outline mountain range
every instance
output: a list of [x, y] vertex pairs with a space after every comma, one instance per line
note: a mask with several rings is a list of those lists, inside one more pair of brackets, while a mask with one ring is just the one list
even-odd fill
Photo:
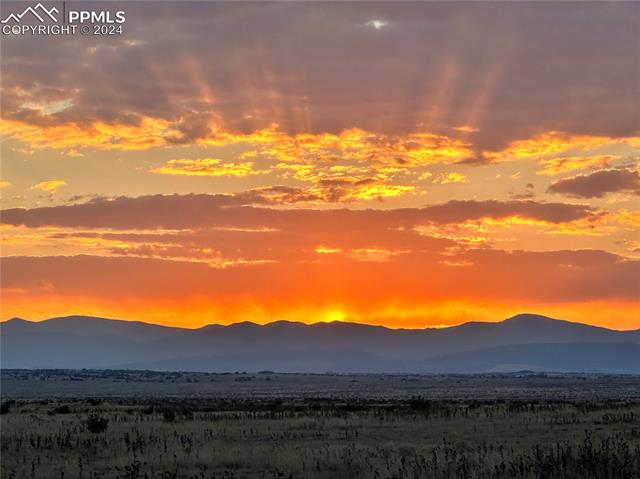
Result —
[[34, 322], [16, 318], [0, 323], [1, 368], [91, 368], [201, 371], [205, 372], [262, 371], [320, 373], [329, 371], [342, 373], [463, 373], [506, 372], [523, 370], [569, 372], [640, 373], [640, 330], [620, 331], [559, 320], [533, 314], [521, 314], [498, 323], [472, 322], [452, 327], [433, 329], [398, 329], [344, 322], [306, 324], [297, 322], [279, 321], [263, 325], [247, 322], [228, 325], [210, 325], [197, 329], [168, 327], [144, 323], [82, 316], [69, 316]]

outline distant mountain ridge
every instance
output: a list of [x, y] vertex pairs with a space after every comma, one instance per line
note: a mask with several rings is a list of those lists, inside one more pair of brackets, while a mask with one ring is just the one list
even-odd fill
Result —
[[506, 371], [524, 369], [551, 371], [640, 373], [640, 330], [620, 331], [559, 320], [533, 314], [521, 314], [497, 323], [472, 322], [441, 329], [392, 329], [381, 326], [342, 322], [305, 324], [296, 322], [278, 321], [264, 325], [246, 322], [229, 325], [210, 325], [195, 329], [176, 328], [138, 322], [79, 316], [70, 316], [34, 322], [16, 318], [0, 323], [1, 368], [116, 368], [207, 371], [211, 372], [275, 370], [282, 372], [407, 372], [418, 373]]

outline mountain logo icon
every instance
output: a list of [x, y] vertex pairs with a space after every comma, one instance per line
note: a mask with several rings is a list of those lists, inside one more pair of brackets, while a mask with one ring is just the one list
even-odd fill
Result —
[[8, 23], [12, 21], [16, 23], [21, 23], [22, 19], [29, 13], [36, 17], [40, 22], [40, 23], [44, 23], [47, 17], [57, 23], [58, 21], [55, 15], [59, 13], [59, 10], [55, 7], [48, 9], [39, 3], [34, 7], [30, 6], [26, 8], [23, 12], [18, 14], [12, 13], [5, 18], [0, 23], [4, 24]]

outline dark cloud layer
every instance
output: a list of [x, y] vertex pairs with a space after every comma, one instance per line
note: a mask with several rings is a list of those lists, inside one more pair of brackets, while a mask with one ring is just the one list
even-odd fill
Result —
[[631, 192], [640, 196], [640, 174], [636, 171], [620, 169], [618, 170], [602, 170], [586, 175], [580, 175], [560, 180], [551, 184], [548, 190], [551, 192], [565, 194], [570, 196], [586, 198], [600, 198], [609, 193], [626, 192]]
[[231, 195], [209, 195], [201, 194], [179, 195], [154, 195], [137, 197], [100, 198], [81, 204], [26, 209], [22, 208], [2, 210], [1, 223], [32, 227], [51, 226], [126, 229], [193, 229], [209, 227], [268, 227], [281, 229], [324, 228], [340, 229], [358, 227], [392, 228], [409, 227], [426, 223], [449, 224], [484, 218], [500, 219], [514, 216], [556, 224], [591, 218], [597, 215], [597, 211], [586, 205], [529, 201], [465, 200], [453, 200], [446, 203], [418, 208], [402, 208], [393, 210], [305, 209], [281, 209], [251, 205], [276, 205], [279, 197], [285, 203], [292, 200], [304, 201], [307, 197], [303, 190], [275, 187]]
[[[490, 148], [544, 131], [625, 136], [635, 133], [638, 124], [637, 99], [640, 71], [637, 67], [637, 29], [640, 22], [640, 4], [632, 2], [585, 3], [581, 2], [550, 3], [380, 2], [335, 3], [129, 2], [118, 7], [127, 10], [126, 33], [120, 37], [2, 38], [2, 117], [39, 125], [70, 121], [82, 126], [97, 122], [136, 124], [143, 116], [167, 120], [179, 134], [170, 139], [178, 144], [213, 135], [211, 128], [250, 132], [277, 122], [285, 132], [335, 132], [354, 127], [390, 133], [403, 133], [424, 130], [466, 135], [451, 128], [470, 124], [480, 131], [471, 135], [477, 146]], [[68, 100], [70, 107], [48, 116], [33, 106]], [[366, 24], [375, 18], [387, 22], [380, 30]], [[3, 2], [5, 13], [21, 3]]]

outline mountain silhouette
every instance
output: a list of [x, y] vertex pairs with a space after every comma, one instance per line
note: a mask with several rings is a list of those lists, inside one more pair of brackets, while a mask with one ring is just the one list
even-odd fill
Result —
[[391, 329], [386, 327], [344, 322], [306, 324], [297, 322], [279, 321], [263, 325], [247, 322], [228, 325], [210, 325], [196, 329], [174, 328], [138, 322], [79, 316], [70, 316], [34, 322], [16, 318], [0, 323], [1, 362], [3, 368], [115, 368], [208, 371], [212, 372], [273, 370], [283, 372], [360, 372], [465, 373], [519, 370], [640, 373], [640, 330], [620, 331], [554, 319], [534, 314], [521, 314], [497, 323], [473, 322], [441, 329]]

